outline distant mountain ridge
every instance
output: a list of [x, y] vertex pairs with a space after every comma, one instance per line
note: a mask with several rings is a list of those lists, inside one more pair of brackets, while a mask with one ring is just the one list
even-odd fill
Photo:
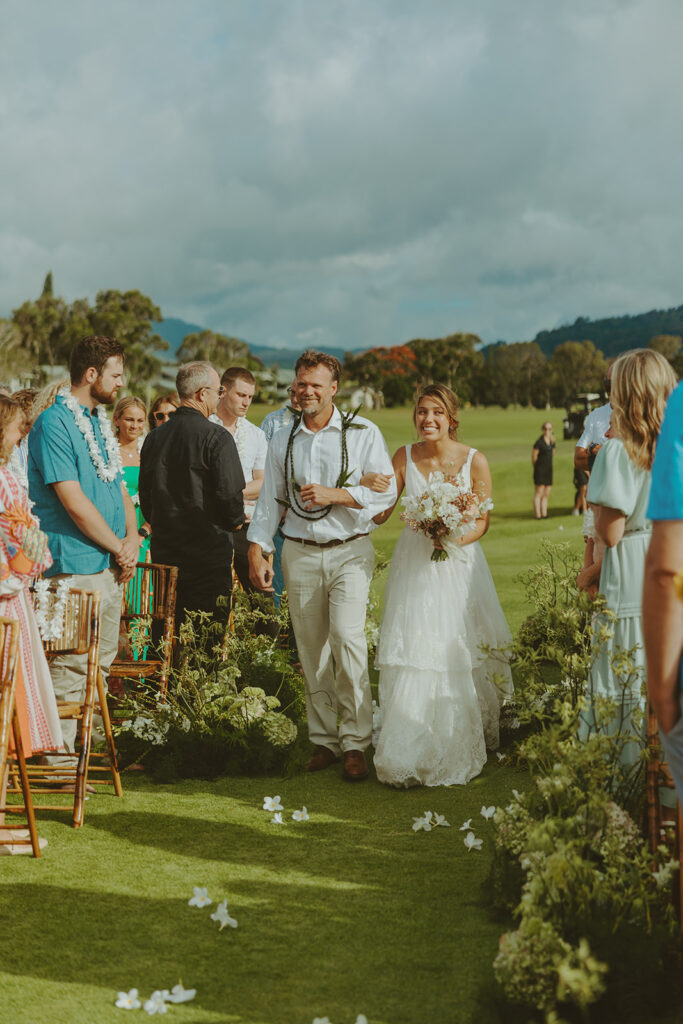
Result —
[[[578, 341], [589, 340], [608, 357], [613, 357], [628, 349], [646, 347], [654, 336], [667, 334], [683, 336], [683, 305], [665, 310], [652, 310], [641, 314], [616, 316], [594, 320], [580, 316], [572, 323], [550, 330], [541, 330], [534, 338], [546, 356], [550, 357], [558, 345], [566, 341]], [[205, 327], [176, 318], [166, 318], [156, 325], [159, 333], [169, 344], [171, 351], [175, 356], [186, 334], [201, 332]], [[284, 369], [292, 369], [303, 348], [277, 348], [248, 343], [250, 351], [268, 366], [275, 364]], [[343, 360], [346, 351], [363, 352], [372, 346], [352, 348], [329, 347], [325, 350]], [[497, 345], [506, 342], [498, 342], [483, 347], [484, 354]]]
[[[154, 325], [158, 332], [169, 344], [171, 353], [175, 356], [183, 340], [188, 334], [201, 332], [207, 328], [183, 320], [179, 318], [166, 318]], [[267, 367], [275, 364], [284, 369], [293, 369], [298, 357], [304, 351], [304, 347], [296, 349], [270, 347], [247, 342], [251, 353], [260, 359]], [[346, 349], [333, 347], [326, 347], [326, 351], [343, 361]]]
[[651, 339], [658, 335], [676, 335], [683, 336], [683, 305], [666, 310], [652, 310], [643, 314], [617, 316], [595, 320], [579, 317], [571, 325], [564, 325], [553, 330], [540, 331], [533, 340], [537, 342], [546, 356], [551, 356], [557, 346], [563, 342], [589, 340], [608, 357], [613, 357], [629, 349], [647, 347]]

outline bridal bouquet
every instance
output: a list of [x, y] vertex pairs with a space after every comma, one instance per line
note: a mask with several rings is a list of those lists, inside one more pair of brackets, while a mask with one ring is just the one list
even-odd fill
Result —
[[439, 542], [440, 546], [432, 551], [431, 561], [443, 561], [452, 555], [463, 557], [457, 541], [473, 529], [477, 521], [494, 507], [491, 498], [481, 499], [475, 492], [459, 483], [458, 479], [439, 472], [432, 472], [429, 477], [426, 491], [419, 495], [404, 496], [401, 500], [404, 507], [401, 517], [409, 528]]

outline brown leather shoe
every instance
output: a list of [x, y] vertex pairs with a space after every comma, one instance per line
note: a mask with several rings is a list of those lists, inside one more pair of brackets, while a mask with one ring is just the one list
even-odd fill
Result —
[[350, 781], [361, 781], [367, 778], [369, 773], [365, 757], [364, 752], [360, 750], [350, 750], [343, 753], [343, 772], [344, 778]]
[[311, 772], [324, 770], [339, 759], [337, 755], [330, 749], [324, 746], [317, 745], [313, 755], [305, 767], [307, 771]]

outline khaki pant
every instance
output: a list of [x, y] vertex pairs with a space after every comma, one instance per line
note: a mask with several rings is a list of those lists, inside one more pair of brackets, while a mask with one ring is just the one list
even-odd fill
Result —
[[370, 743], [372, 728], [372, 705], [369, 681], [365, 624], [368, 594], [374, 563], [374, 548], [367, 536], [327, 549], [304, 545], [288, 539], [284, 543], [282, 565], [297, 646], [305, 677], [309, 737], [314, 744], [324, 746], [336, 753], [355, 749], [364, 750]]
[[[73, 588], [99, 592], [101, 596], [100, 613], [100, 666], [105, 679], [118, 650], [120, 620], [122, 603], [122, 585], [117, 582], [114, 571], [108, 568], [97, 574], [85, 575], [59, 574], [50, 578], [50, 582], [58, 582], [63, 579], [69, 579]], [[82, 701], [85, 695], [87, 662], [87, 654], [81, 655], [57, 655], [50, 667], [54, 691], [58, 700], [72, 702]], [[65, 749], [73, 752], [77, 733], [77, 721], [64, 718], [62, 726]], [[49, 758], [51, 763], [59, 763], [59, 756]]]

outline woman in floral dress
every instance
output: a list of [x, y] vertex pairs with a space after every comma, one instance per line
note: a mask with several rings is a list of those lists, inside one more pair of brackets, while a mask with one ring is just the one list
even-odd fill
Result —
[[[7, 464], [12, 450], [24, 433], [24, 415], [19, 405], [7, 396], [0, 395], [0, 616], [17, 621], [19, 629], [16, 687], [16, 705], [22, 744], [25, 756], [63, 749], [62, 735], [55, 697], [29, 590], [31, 582], [52, 564], [46, 537], [32, 513], [28, 497]], [[31, 853], [30, 846], [2, 845], [0, 853]], [[4, 805], [4, 799], [7, 782], [5, 766], [0, 766], [0, 804]]]

